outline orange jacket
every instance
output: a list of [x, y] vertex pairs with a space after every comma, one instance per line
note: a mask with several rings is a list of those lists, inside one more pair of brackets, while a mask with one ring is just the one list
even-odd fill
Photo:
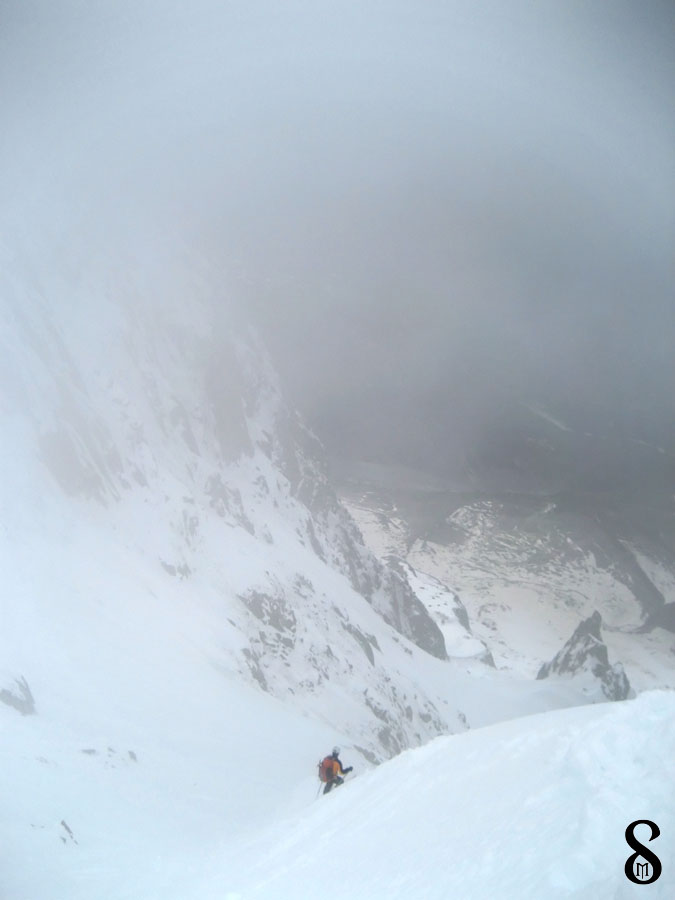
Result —
[[330, 756], [325, 758], [319, 766], [329, 781], [339, 776], [346, 774], [343, 769], [341, 762], [338, 758]]
[[338, 758], [333, 758], [332, 756], [331, 760], [332, 766], [332, 771], [333, 777], [340, 776], [345, 774], [340, 761]]

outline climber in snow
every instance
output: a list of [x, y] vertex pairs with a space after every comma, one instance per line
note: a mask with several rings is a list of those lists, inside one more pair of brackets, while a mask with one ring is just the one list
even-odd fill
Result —
[[338, 786], [343, 784], [345, 775], [352, 771], [353, 767], [343, 768], [342, 762], [339, 758], [340, 751], [340, 747], [334, 747], [331, 754], [323, 759], [319, 764], [319, 777], [321, 781], [325, 783], [323, 794], [329, 793], [333, 786]]

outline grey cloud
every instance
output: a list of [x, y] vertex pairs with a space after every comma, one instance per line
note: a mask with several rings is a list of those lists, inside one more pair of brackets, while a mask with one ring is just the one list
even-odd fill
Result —
[[356, 453], [430, 455], [421, 445], [473, 445], [509, 399], [546, 403], [586, 424], [595, 418], [672, 440], [673, 323], [674, 71], [672, 36], [675, 13], [669, 3], [392, 2], [234, 2], [48, 3], [1, 4], [0, 80], [8, 124], [0, 154], [7, 223], [17, 232], [50, 222], [59, 235], [96, 231], [104, 243], [118, 230], [138, 229], [140, 250], [150, 245], [143, 228], [170, 229], [218, 261], [228, 273], [228, 288], [257, 319], [298, 402], [336, 448]]

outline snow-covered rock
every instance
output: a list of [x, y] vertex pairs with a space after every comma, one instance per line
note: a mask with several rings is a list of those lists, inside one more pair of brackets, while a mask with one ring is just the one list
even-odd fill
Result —
[[0, 688], [0, 702], [16, 710], [22, 715], [30, 715], [35, 713], [35, 701], [29, 686], [24, 677], [18, 677], [8, 684]]
[[599, 612], [595, 611], [591, 616], [580, 623], [570, 638], [551, 662], [542, 665], [537, 675], [538, 680], [553, 676], [568, 676], [584, 681], [584, 691], [603, 700], [625, 700], [631, 693], [630, 685], [620, 662], [610, 666], [607, 648], [602, 639], [601, 630], [602, 620]]
[[421, 599], [425, 607], [438, 623], [443, 635], [448, 655], [451, 659], [476, 658], [494, 667], [494, 661], [488, 647], [474, 636], [471, 630], [467, 611], [458, 595], [438, 579], [415, 569], [409, 562], [391, 554], [386, 557], [386, 562], [391, 570], [400, 574], [412, 587], [417, 597]]
[[621, 659], [634, 690], [675, 686], [669, 614], [675, 594], [675, 557], [669, 549], [675, 521], [668, 498], [656, 503], [652, 497], [614, 495], [498, 493], [469, 484], [421, 478], [418, 472], [372, 463], [366, 466], [340, 459], [334, 466], [340, 477], [338, 492], [357, 522], [369, 547], [383, 560], [395, 554], [418, 573], [448, 587], [425, 593], [425, 603], [443, 629], [450, 656], [452, 639], [443, 623], [454, 620], [455, 596], [459, 596], [467, 614], [472, 635], [488, 648], [499, 670], [510, 670], [534, 678], [543, 660], [554, 656], [581, 620], [599, 610], [605, 624], [604, 639], [611, 655]]

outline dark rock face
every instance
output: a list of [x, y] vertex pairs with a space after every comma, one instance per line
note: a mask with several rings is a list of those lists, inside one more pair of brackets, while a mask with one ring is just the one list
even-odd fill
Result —
[[291, 495], [308, 509], [307, 532], [310, 545], [317, 556], [347, 576], [352, 587], [365, 598], [387, 623], [426, 652], [441, 659], [448, 659], [442, 632], [412, 588], [403, 570], [382, 565], [366, 547], [358, 527], [345, 507], [340, 503], [330, 480], [326, 458], [321, 442], [281, 400], [277, 411], [274, 433], [269, 433], [269, 445], [262, 448], [288, 480]]
[[391, 622], [397, 630], [427, 652], [441, 659], [447, 659], [445, 642], [442, 632], [412, 588], [407, 577], [405, 567], [393, 558], [388, 559], [389, 567], [385, 571], [383, 579], [387, 597], [391, 599], [391, 614], [393, 618]]
[[604, 698], [611, 700], [625, 700], [630, 694], [630, 684], [621, 664], [610, 665], [606, 646], [602, 640], [601, 633], [602, 620], [599, 612], [595, 611], [589, 618], [581, 622], [571, 637], [551, 662], [541, 666], [536, 679], [542, 679], [552, 675], [575, 676], [590, 675], [596, 682]]
[[675, 633], [675, 603], [666, 603], [648, 618], [647, 624], [643, 630], [648, 631], [656, 627], [660, 627], [668, 631]]

